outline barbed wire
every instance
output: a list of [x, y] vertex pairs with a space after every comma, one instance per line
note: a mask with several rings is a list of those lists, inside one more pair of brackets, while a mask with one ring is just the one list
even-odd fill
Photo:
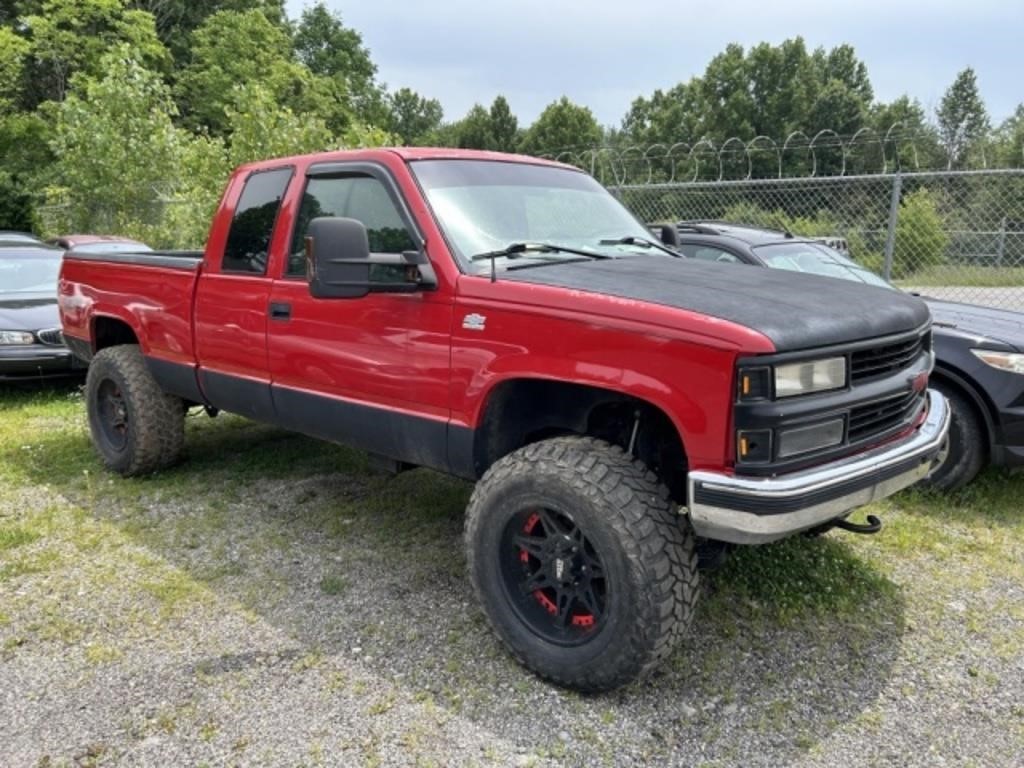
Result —
[[[845, 137], [827, 128], [811, 135], [797, 129], [781, 140], [760, 134], [750, 139], [731, 137], [718, 144], [707, 138], [688, 143], [586, 147], [567, 147], [543, 153], [541, 157], [577, 166], [591, 173], [603, 183], [613, 185], [671, 182], [718, 181], [797, 177], [839, 176], [931, 170], [922, 166], [922, 155], [945, 151], [935, 136], [908, 129], [898, 120], [883, 132], [867, 126]], [[983, 143], [979, 143], [971, 157], [976, 169], [987, 169], [990, 163]]]

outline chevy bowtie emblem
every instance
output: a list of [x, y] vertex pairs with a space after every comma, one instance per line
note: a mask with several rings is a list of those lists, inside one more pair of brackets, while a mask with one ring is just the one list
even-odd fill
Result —
[[476, 313], [471, 313], [464, 317], [462, 325], [463, 329], [479, 331], [483, 331], [485, 329], [486, 317]]

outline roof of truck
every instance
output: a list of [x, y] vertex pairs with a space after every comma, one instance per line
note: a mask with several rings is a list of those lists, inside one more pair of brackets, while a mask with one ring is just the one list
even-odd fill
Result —
[[318, 161], [343, 160], [351, 158], [367, 160], [385, 154], [396, 155], [406, 161], [443, 159], [458, 160], [475, 160], [529, 163], [581, 170], [572, 166], [546, 159], [524, 155], [481, 150], [448, 148], [414, 147], [379, 147], [373, 148], [331, 151], [288, 157], [270, 159], [246, 164], [243, 168], [252, 169], [279, 166], [284, 163], [314, 158]]

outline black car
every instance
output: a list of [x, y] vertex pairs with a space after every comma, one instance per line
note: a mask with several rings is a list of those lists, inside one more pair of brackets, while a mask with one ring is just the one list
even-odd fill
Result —
[[24, 244], [8, 242], [0, 244], [0, 381], [29, 381], [49, 377], [79, 374], [85, 369], [65, 346], [61, 332], [57, 301], [57, 282], [63, 251], [43, 244]]
[[[988, 463], [1009, 468], [1024, 466], [1024, 314], [924, 297], [933, 317], [933, 348], [937, 359], [930, 384], [948, 397], [953, 413], [948, 456], [927, 482], [937, 489], [949, 490], [964, 486]], [[719, 222], [684, 222], [669, 226], [651, 225], [651, 230], [686, 257], [722, 263], [767, 267], [830, 276], [898, 291], [884, 279], [818, 240], [798, 237], [790, 233]]]

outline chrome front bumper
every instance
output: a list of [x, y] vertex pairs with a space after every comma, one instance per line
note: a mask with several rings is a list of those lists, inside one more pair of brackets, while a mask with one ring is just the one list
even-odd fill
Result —
[[777, 540], [843, 516], [855, 508], [886, 497], [927, 477], [946, 446], [951, 412], [946, 399], [934, 390], [929, 390], [927, 419], [913, 434], [895, 443], [888, 443], [866, 452], [814, 468], [778, 477], [755, 478], [700, 471], [691, 472], [688, 479], [690, 505], [687, 511], [697, 536], [740, 544], [756, 544]]

